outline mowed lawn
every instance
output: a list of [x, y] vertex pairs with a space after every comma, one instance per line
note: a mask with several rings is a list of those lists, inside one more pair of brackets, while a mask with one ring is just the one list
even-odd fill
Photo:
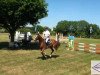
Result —
[[[100, 60], [100, 55], [98, 54], [91, 53], [87, 53], [80, 51], [70, 51], [66, 49], [66, 44], [62, 43], [58, 50], [54, 52], [53, 56], [51, 57], [53, 58], [49, 58], [45, 60], [42, 59], [41, 56], [40, 50], [33, 49], [29, 50], [22, 50], [24, 49], [16, 50], [7, 50], [6, 47], [1, 47], [0, 48], [0, 75], [91, 75], [91, 60]], [[89, 43], [93, 43], [100, 44], [100, 39], [92, 39], [76, 38], [75, 41], [80, 42]], [[1, 44], [5, 44], [2, 42], [7, 42], [9, 41], [8, 36], [8, 34], [1, 34], [0, 32], [0, 43], [1, 41], [0, 45], [3, 46], [5, 46]], [[49, 50], [51, 49], [48, 49], [45, 51], [47, 55], [49, 55], [51, 51]], [[4, 45], [6, 46], [8, 44]]]

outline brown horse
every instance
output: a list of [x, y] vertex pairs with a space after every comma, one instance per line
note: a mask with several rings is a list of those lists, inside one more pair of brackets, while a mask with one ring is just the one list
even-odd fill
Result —
[[50, 57], [51, 57], [53, 52], [54, 52], [54, 48], [56, 51], [60, 45], [59, 41], [53, 40], [55, 39], [50, 39], [51, 42], [49, 46], [46, 45], [45, 40], [41, 37], [39, 33], [38, 33], [35, 38], [35, 40], [38, 40], [39, 42], [39, 44], [41, 51], [42, 56], [46, 58], [44, 51], [45, 49], [50, 48], [52, 52], [51, 53]]

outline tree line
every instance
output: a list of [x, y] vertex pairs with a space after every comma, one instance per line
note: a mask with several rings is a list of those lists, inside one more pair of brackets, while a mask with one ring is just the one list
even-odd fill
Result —
[[76, 21], [72, 21], [62, 20], [64, 21], [59, 21], [57, 25], [54, 29], [57, 33], [58, 32], [63, 33], [63, 34], [68, 36], [69, 35], [73, 35], [77, 37], [81, 37], [88, 38], [90, 37], [95, 38], [100, 38], [100, 29], [98, 25], [94, 24], [90, 24], [86, 21], [84, 20]]
[[[100, 29], [98, 25], [94, 24], [90, 24], [86, 21], [85, 20], [77, 21], [69, 21], [65, 20], [63, 21], [59, 21], [56, 26], [56, 27], [53, 28], [53, 32], [52, 30], [52, 28], [51, 30], [48, 26], [50, 33], [51, 31], [51, 35], [54, 35], [58, 32], [63, 34], [64, 36], [73, 35], [76, 37], [91, 38], [89, 37], [94, 38], [100, 38]], [[31, 27], [23, 27], [19, 29], [18, 30], [23, 33], [25, 32], [29, 32], [28, 31], [32, 33], [33, 34], [37, 33], [35, 32], [40, 32], [42, 34], [45, 29], [45, 26], [39, 25], [34, 25]], [[4, 32], [8, 32], [5, 30], [2, 29], [4, 28], [1, 28]]]

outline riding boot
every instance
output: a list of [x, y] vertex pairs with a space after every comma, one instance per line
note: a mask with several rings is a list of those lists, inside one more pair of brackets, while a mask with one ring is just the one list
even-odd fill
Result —
[[47, 41], [46, 43], [47, 47], [49, 45]]
[[50, 42], [49, 41], [45, 44], [48, 46], [50, 46]]

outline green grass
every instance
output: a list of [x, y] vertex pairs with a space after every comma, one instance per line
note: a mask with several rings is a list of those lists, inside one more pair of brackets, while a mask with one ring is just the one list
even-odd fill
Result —
[[[91, 60], [100, 60], [100, 55], [98, 54], [91, 53], [87, 53], [80, 51], [72, 51], [66, 50], [66, 44], [61, 44], [60, 48], [54, 53], [52, 58], [48, 58], [47, 60], [43, 60], [41, 57], [41, 55], [40, 50], [14, 50], [0, 49], [0, 75], [91, 75]], [[91, 41], [93, 41], [93, 43], [98, 43], [100, 44], [100, 39], [75, 39], [75, 41], [85, 42], [88, 43], [92, 43]], [[0, 36], [2, 36], [0, 40], [2, 42], [9, 41], [7, 37], [7, 34], [3, 34]], [[49, 55], [51, 51], [48, 49], [45, 51], [47, 55]], [[7, 38], [4, 38], [5, 37]]]
[[75, 42], [80, 42], [90, 44], [100, 44], [100, 39], [96, 39], [88, 38], [77, 38], [76, 37]]

